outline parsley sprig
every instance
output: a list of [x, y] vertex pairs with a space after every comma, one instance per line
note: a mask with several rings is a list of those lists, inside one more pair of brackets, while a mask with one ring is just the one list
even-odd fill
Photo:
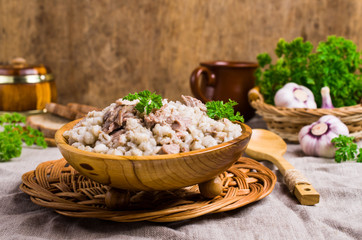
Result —
[[147, 90], [145, 90], [138, 93], [130, 94], [126, 95], [128, 96], [123, 97], [123, 99], [131, 101], [138, 99], [139, 103], [136, 104], [135, 109], [142, 113], [146, 112], [147, 116], [154, 109], [159, 109], [163, 106], [162, 102], [162, 98], [161, 96], [151, 92]]
[[7, 113], [0, 116], [0, 126], [3, 130], [0, 129], [0, 162], [8, 161], [12, 158], [20, 156], [22, 150], [22, 146], [23, 142], [29, 146], [35, 144], [44, 148], [48, 147], [43, 136], [42, 132], [39, 131], [28, 126], [22, 126], [21, 123], [25, 124], [26, 117], [18, 113], [13, 113], [11, 114]]
[[207, 111], [207, 113], [209, 117], [217, 120], [218, 119], [227, 118], [232, 121], [237, 121], [244, 122], [244, 120], [243, 116], [241, 116], [239, 112], [234, 113], [234, 108], [232, 107], [238, 104], [238, 103], [230, 99], [229, 98], [229, 102], [225, 103], [222, 102], [224, 101], [210, 101], [206, 103]]
[[349, 137], [344, 135], [340, 135], [337, 137], [332, 139], [332, 141], [337, 149], [335, 155], [335, 161], [339, 163], [345, 161], [352, 161], [356, 160], [358, 162], [362, 162], [362, 148], [356, 149], [358, 148], [357, 144], [353, 142], [354, 138], [355, 137]]

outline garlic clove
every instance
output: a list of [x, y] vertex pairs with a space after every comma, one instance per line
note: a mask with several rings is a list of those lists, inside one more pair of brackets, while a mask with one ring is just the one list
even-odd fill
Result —
[[318, 146], [315, 150], [316, 154], [316, 156], [321, 156], [329, 158], [333, 158], [335, 155], [335, 148], [331, 141], [334, 137], [338, 137], [339, 136], [332, 132], [328, 133], [330, 134], [325, 134], [321, 136], [321, 137], [318, 141]]
[[335, 132], [333, 133], [338, 133], [337, 135], [341, 134], [344, 135], [349, 135], [349, 131], [347, 126], [338, 118], [332, 115], [326, 115], [321, 118], [320, 117], [320, 121], [323, 121], [329, 124], [330, 131]]
[[[291, 94], [289, 89], [283, 88], [278, 90], [274, 98], [274, 100], [275, 106], [280, 107], [287, 107], [289, 106], [291, 101], [293, 101], [293, 96]], [[295, 103], [298, 104], [299, 104], [299, 102]]]
[[304, 137], [308, 135], [310, 131], [310, 126], [312, 125], [309, 125], [302, 127], [300, 131], [299, 130], [298, 139], [300, 143]]
[[329, 109], [334, 108], [330, 95], [330, 91], [329, 87], [326, 86], [321, 89], [322, 101], [322, 108], [324, 108]]
[[303, 151], [306, 155], [312, 156], [316, 156], [316, 148], [318, 145], [318, 139], [316, 138], [311, 137], [308, 135], [307, 135], [302, 138], [301, 138], [300, 142], [303, 142], [303, 144], [301, 144], [301, 147]]

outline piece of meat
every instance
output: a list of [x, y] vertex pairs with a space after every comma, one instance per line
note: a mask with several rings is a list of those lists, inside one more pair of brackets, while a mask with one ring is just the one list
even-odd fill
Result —
[[175, 154], [180, 152], [180, 146], [177, 144], [166, 144], [161, 147], [160, 154]]
[[117, 118], [116, 121], [119, 126], [122, 126], [124, 122], [125, 122], [127, 118], [135, 118], [134, 106], [130, 105], [125, 105], [127, 106], [123, 106], [121, 110], [120, 110]]
[[118, 105], [114, 108], [108, 110], [105, 114], [103, 118], [104, 122], [102, 129], [105, 133], [109, 134], [118, 129], [122, 128], [123, 125], [127, 118], [134, 118], [136, 117], [136, 113], [134, 107], [134, 105]]
[[187, 96], [181, 95], [181, 97], [185, 103], [186, 106], [193, 107], [199, 107], [200, 109], [201, 110], [206, 112], [207, 110], [206, 106], [199, 100], [190, 96]]
[[166, 124], [170, 124], [174, 121], [169, 118], [172, 117], [165, 113], [164, 108], [168, 105], [166, 104], [165, 104], [158, 110], [153, 113], [148, 114], [150, 115], [145, 115], [144, 117], [144, 121], [147, 127], [150, 128], [151, 128], [158, 123], [159, 124], [163, 125]]
[[160, 116], [153, 113], [148, 114], [150, 115], [145, 115], [144, 117], [144, 121], [147, 127], [150, 128], [154, 126], [155, 124], [160, 123], [158, 124], [163, 124], [165, 122], [165, 118], [164, 120], [163, 116]]
[[108, 134], [109, 133], [120, 127], [115, 121], [119, 114], [120, 109], [121, 111], [122, 106], [120, 105], [118, 106], [117, 106], [113, 109], [109, 109], [105, 114], [103, 118], [104, 123], [102, 128], [102, 132], [103, 131]]
[[176, 131], [184, 131], [186, 130], [188, 125], [192, 123], [192, 119], [185, 117], [181, 117], [177, 115], [170, 115], [170, 113], [169, 112], [165, 112], [164, 109], [167, 105], [167, 104], [160, 109], [154, 112], [144, 116], [144, 121], [147, 127], [150, 128], [157, 124], [164, 125], [170, 125], [173, 130]]
[[175, 131], [182, 131], [186, 130], [186, 128], [182, 121], [177, 120], [175, 121], [171, 124], [171, 128]]
[[179, 131], [183, 131], [187, 130], [188, 124], [189, 126], [192, 122], [192, 119], [183, 117], [183, 118], [179, 116], [175, 116], [171, 125], [171, 127], [174, 131], [179, 132]]

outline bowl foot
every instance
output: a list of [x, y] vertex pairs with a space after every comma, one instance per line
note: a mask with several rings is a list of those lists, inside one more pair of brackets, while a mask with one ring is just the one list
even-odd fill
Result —
[[221, 193], [223, 189], [223, 185], [221, 179], [220, 180], [219, 176], [208, 181], [198, 184], [200, 192], [201, 195], [206, 198], [213, 198], [221, 194]]
[[113, 188], [110, 188], [107, 192], [105, 196], [105, 203], [108, 209], [123, 209], [128, 206], [128, 205], [130, 201], [130, 192], [126, 190], [117, 189]]

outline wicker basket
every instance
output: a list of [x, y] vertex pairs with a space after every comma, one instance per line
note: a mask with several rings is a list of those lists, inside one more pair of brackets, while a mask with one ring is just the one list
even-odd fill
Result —
[[256, 113], [262, 116], [266, 123], [269, 129], [279, 135], [284, 139], [291, 142], [298, 142], [298, 134], [301, 128], [314, 122], [324, 115], [333, 115], [339, 118], [348, 128], [351, 136], [354, 136], [356, 141], [357, 141], [362, 139], [362, 104], [353, 106], [330, 109], [320, 109], [292, 108], [278, 107], [265, 103], [263, 97], [260, 92], [258, 87], [255, 87], [250, 90], [248, 96], [251, 106], [256, 109]]

